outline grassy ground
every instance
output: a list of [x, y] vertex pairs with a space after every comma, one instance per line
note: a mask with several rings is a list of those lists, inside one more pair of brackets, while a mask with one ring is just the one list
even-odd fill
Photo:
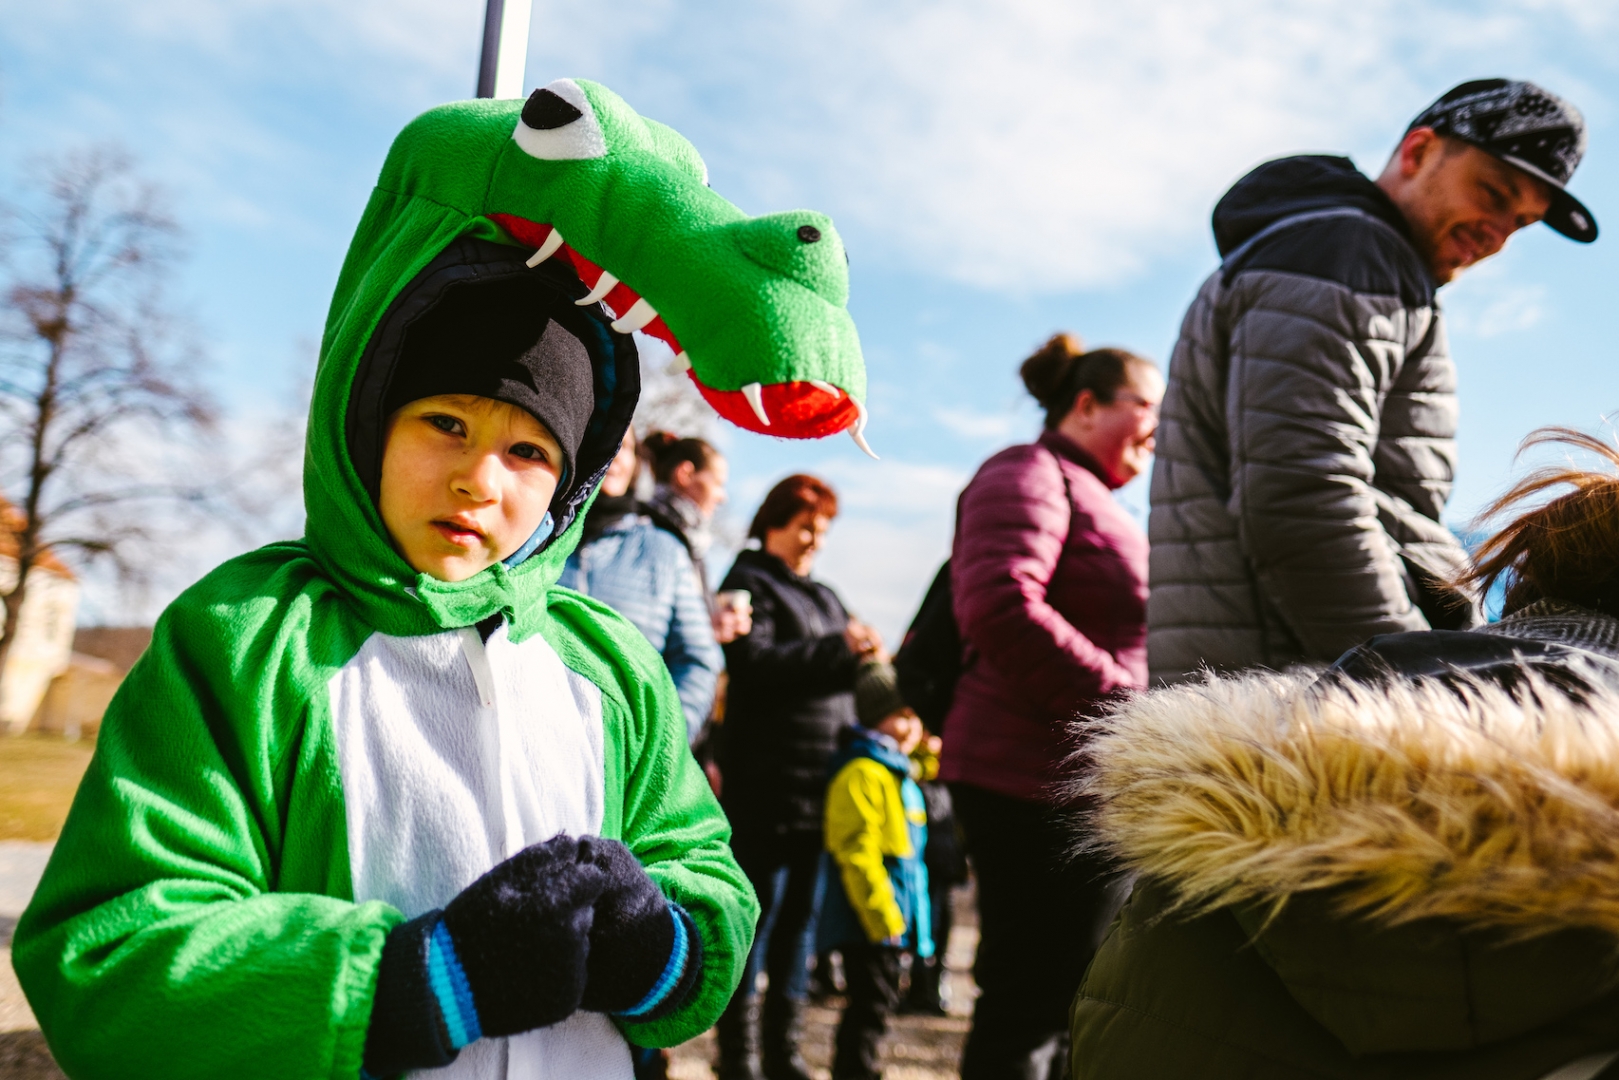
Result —
[[59, 736], [26, 734], [17, 736], [0, 736], [0, 840], [54, 840], [59, 833], [80, 780], [88, 764], [94, 748], [94, 741], [67, 742]]

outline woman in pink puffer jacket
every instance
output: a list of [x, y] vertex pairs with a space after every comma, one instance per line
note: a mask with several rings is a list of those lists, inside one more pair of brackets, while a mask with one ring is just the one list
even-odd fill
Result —
[[974, 972], [981, 991], [960, 1068], [963, 1079], [1045, 1076], [1054, 1054], [1064, 1053], [1068, 1005], [1128, 886], [1106, 866], [1067, 854], [1072, 840], [1060, 823], [1052, 801], [1060, 765], [1073, 748], [1064, 742], [1069, 720], [1112, 694], [1145, 686], [1148, 537], [1110, 493], [1140, 473], [1150, 459], [1164, 381], [1151, 361], [1116, 348], [1083, 353], [1074, 338], [1058, 334], [1023, 364], [1020, 374], [1046, 412], [1045, 430], [1034, 443], [1008, 448], [987, 460], [960, 496], [951, 572], [955, 616], [966, 646], [964, 667], [944, 726], [942, 767], [977, 875], [981, 938]]

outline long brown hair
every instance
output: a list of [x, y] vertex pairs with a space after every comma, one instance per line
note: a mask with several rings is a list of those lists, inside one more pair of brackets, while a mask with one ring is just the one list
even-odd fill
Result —
[[1054, 335], [1021, 364], [1020, 375], [1028, 391], [1046, 411], [1045, 428], [1054, 430], [1069, 413], [1081, 392], [1088, 389], [1101, 404], [1110, 404], [1118, 391], [1130, 383], [1132, 374], [1142, 366], [1156, 368], [1152, 361], [1123, 349], [1110, 347], [1099, 348], [1086, 352], [1080, 339], [1073, 334], [1059, 333]]
[[1549, 466], [1532, 472], [1484, 510], [1479, 520], [1490, 519], [1547, 490], [1565, 485], [1574, 489], [1521, 513], [1483, 543], [1473, 557], [1473, 565], [1456, 583], [1485, 592], [1499, 579], [1507, 582], [1503, 614], [1510, 614], [1541, 599], [1560, 600], [1613, 615], [1619, 615], [1619, 450], [1596, 436], [1554, 425], [1536, 430], [1520, 445], [1519, 454], [1538, 445], [1561, 444], [1597, 455], [1613, 467], [1605, 470], [1588, 470], [1567, 466]]

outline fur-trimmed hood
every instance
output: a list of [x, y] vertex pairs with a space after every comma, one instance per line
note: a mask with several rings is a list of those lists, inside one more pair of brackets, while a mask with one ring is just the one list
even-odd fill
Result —
[[1274, 914], [1304, 893], [1330, 900], [1331, 911], [1390, 927], [1436, 917], [1522, 939], [1565, 929], [1596, 930], [1619, 937], [1619, 689], [1592, 673], [1589, 692], [1572, 697], [1525, 667], [1512, 690], [1485, 679], [1391, 679], [1376, 686], [1306, 673], [1217, 679], [1142, 695], [1087, 728], [1086, 755], [1092, 763], [1080, 789], [1095, 800], [1088, 833], [1142, 875], [1170, 891], [1176, 907], [1192, 913], [1231, 905]]

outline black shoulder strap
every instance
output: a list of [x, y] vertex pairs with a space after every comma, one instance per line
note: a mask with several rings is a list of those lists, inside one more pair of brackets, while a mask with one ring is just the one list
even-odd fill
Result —
[[1071, 533], [1075, 507], [1075, 502], [1069, 481], [1063, 468], [1062, 457], [1042, 443], [1038, 445], [1050, 455], [1057, 469], [1063, 487], [1065, 500], [1070, 516], [1069, 527], [1065, 530], [1064, 545]]
[[658, 507], [650, 503], [639, 503], [638, 511], [646, 515], [657, 528], [675, 537], [695, 560], [690, 541], [679, 524]]

